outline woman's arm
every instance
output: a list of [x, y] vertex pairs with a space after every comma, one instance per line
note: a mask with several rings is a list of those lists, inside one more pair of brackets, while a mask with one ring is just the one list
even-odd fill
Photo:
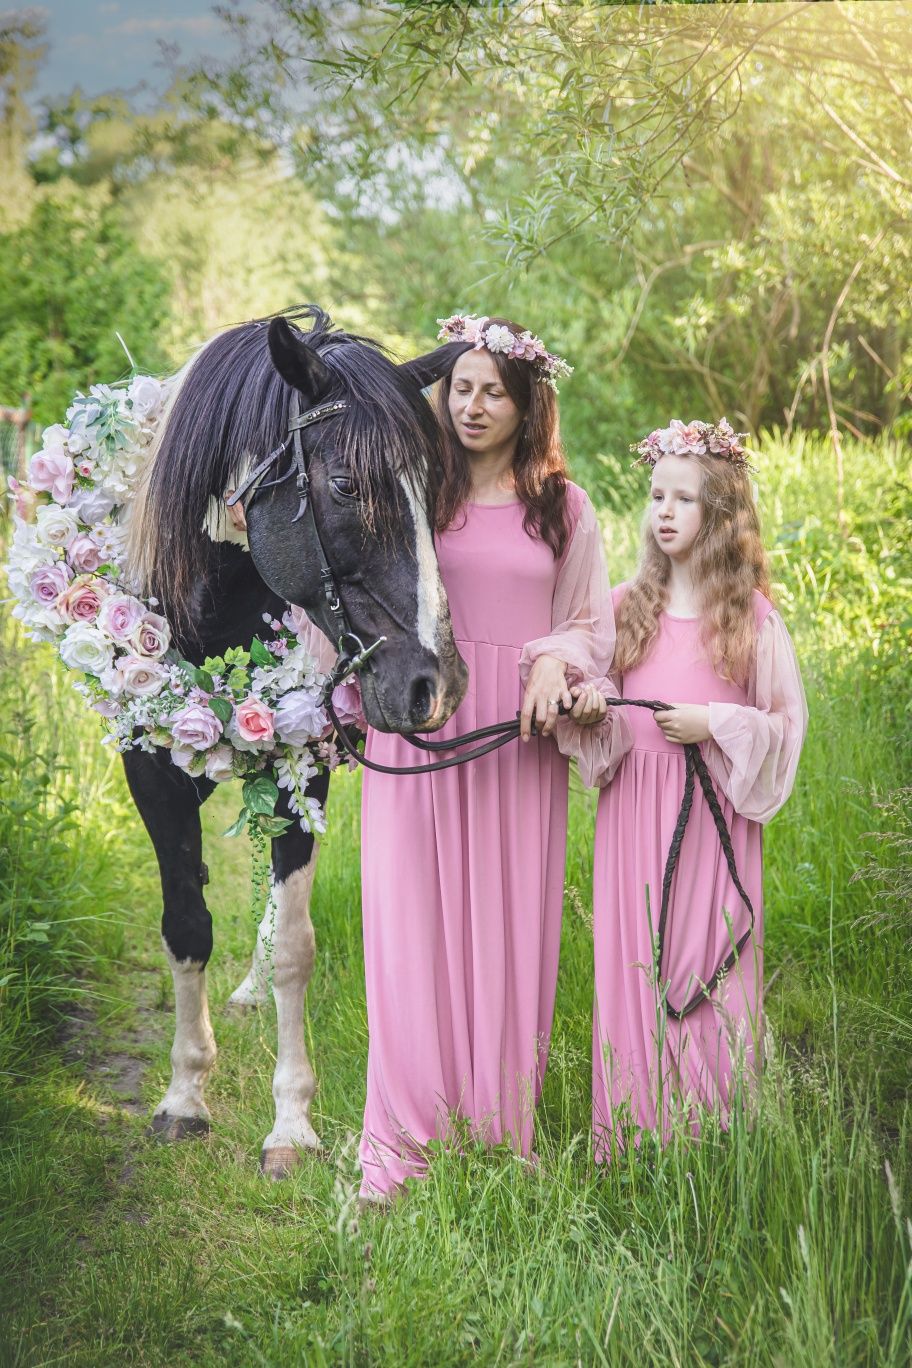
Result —
[[[547, 731], [552, 731], [561, 752], [576, 759], [584, 784], [606, 784], [631, 744], [630, 731], [620, 709], [607, 707], [601, 721], [603, 704], [595, 704], [593, 695], [618, 697], [618, 690], [609, 677], [615, 638], [614, 613], [600, 529], [590, 501], [584, 495], [577, 523], [560, 564], [553, 599], [551, 633], [525, 645], [520, 660], [520, 676], [525, 687], [524, 714], [530, 718], [544, 700]], [[576, 717], [558, 717], [548, 700], [560, 698], [567, 706], [580, 707]], [[596, 712], [595, 725], [586, 725], [584, 715]]]

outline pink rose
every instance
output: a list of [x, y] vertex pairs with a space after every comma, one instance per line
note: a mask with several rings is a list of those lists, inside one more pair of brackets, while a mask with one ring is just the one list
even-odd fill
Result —
[[336, 686], [332, 694], [332, 705], [339, 719], [343, 726], [355, 726], [366, 732], [367, 725], [364, 717], [360, 686], [356, 679], [351, 679]]
[[107, 598], [98, 625], [119, 643], [128, 643], [141, 622], [147, 611], [143, 602], [131, 596], [120, 594], [113, 594]]
[[30, 463], [29, 472], [30, 483], [34, 490], [49, 492], [54, 500], [61, 504], [66, 504], [72, 495], [75, 476], [75, 469], [71, 457], [63, 451], [43, 450], [33, 456]]
[[701, 428], [698, 423], [692, 422], [687, 425], [676, 419], [672, 419], [668, 429], [663, 433], [661, 443], [663, 451], [667, 454], [682, 456], [689, 454], [700, 455], [706, 454], [706, 449]]
[[80, 533], [70, 540], [66, 549], [67, 558], [72, 566], [79, 572], [95, 572], [103, 562], [100, 548], [95, 540], [88, 534]]
[[14, 501], [14, 508], [16, 516], [26, 522], [34, 522], [38, 505], [41, 501], [37, 493], [28, 486], [22, 484], [13, 476], [8, 476], [9, 497]]
[[250, 694], [235, 710], [235, 722], [238, 733], [244, 741], [256, 743], [273, 740], [275, 716], [273, 711], [261, 700]]
[[163, 616], [147, 611], [131, 636], [130, 643], [138, 655], [159, 660], [166, 652], [170, 643], [170, 629], [167, 621]]
[[66, 621], [72, 623], [80, 622], [89, 623], [95, 622], [98, 617], [102, 604], [109, 595], [110, 591], [104, 581], [92, 575], [80, 575], [72, 583], [59, 597], [56, 605], [58, 610]]
[[129, 695], [137, 697], [154, 696], [160, 692], [167, 677], [167, 672], [163, 666], [156, 661], [147, 659], [137, 655], [129, 654], [119, 658], [115, 664], [115, 671], [120, 688]]
[[72, 577], [70, 569], [62, 563], [54, 563], [39, 567], [29, 578], [29, 590], [33, 598], [41, 605], [47, 607], [55, 606], [58, 598], [66, 589]]
[[187, 705], [171, 717], [171, 728], [176, 750], [192, 749], [198, 751], [207, 750], [217, 742], [222, 733], [222, 724], [209, 707], [197, 703], [192, 703]]

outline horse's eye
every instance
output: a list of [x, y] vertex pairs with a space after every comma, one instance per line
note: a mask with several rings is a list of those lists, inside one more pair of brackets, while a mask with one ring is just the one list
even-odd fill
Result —
[[343, 498], [352, 499], [357, 499], [359, 495], [357, 486], [351, 478], [347, 476], [337, 476], [330, 479], [330, 483], [334, 492]]

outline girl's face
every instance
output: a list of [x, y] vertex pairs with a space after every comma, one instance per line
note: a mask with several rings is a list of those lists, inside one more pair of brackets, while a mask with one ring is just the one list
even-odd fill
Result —
[[457, 436], [469, 454], [481, 455], [495, 452], [514, 444], [523, 416], [505, 389], [493, 357], [485, 350], [467, 352], [460, 357], [453, 368], [448, 404], [450, 414]]
[[674, 561], [687, 561], [702, 524], [703, 517], [701, 497], [702, 470], [694, 459], [667, 454], [660, 458], [653, 470], [651, 488], [651, 506], [650, 519], [652, 532], [659, 547]]

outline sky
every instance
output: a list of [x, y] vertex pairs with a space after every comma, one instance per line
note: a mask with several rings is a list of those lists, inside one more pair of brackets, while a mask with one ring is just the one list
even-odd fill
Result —
[[[34, 14], [44, 23], [48, 53], [39, 69], [32, 97], [33, 102], [66, 94], [77, 85], [90, 96], [113, 90], [131, 92], [142, 103], [143, 94], [161, 93], [171, 83], [170, 71], [159, 44], [177, 45], [180, 62], [192, 62], [204, 57], [224, 59], [235, 50], [232, 39], [214, 12], [212, 0], [45, 0], [38, 4], [17, 6], [15, 11]], [[244, 3], [246, 13], [255, 6]]]

